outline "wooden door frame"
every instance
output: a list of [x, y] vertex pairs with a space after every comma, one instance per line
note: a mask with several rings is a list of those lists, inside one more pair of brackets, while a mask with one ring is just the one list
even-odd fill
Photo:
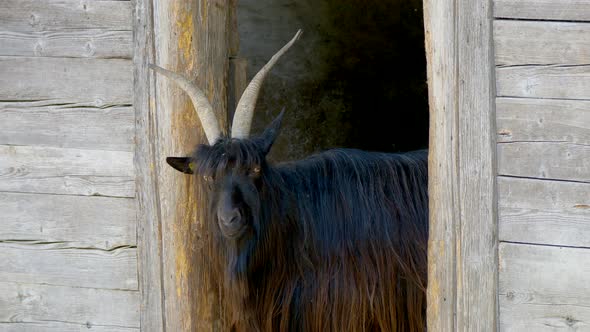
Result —
[[[429, 331], [497, 331], [498, 304], [497, 297], [498, 269], [498, 258], [495, 140], [495, 85], [492, 46], [492, 0], [424, 0], [424, 19], [427, 55], [430, 109], [429, 178], [430, 214], [428, 310]], [[135, 86], [134, 105], [136, 117], [136, 152], [135, 161], [137, 173], [139, 271], [141, 298], [141, 328], [146, 331], [165, 331], [167, 325], [166, 295], [174, 297], [176, 293], [166, 294], [164, 282], [162, 233], [163, 229], [158, 183], [160, 157], [156, 143], [157, 117], [155, 113], [155, 79], [146, 66], [155, 59], [153, 0], [135, 0], [134, 23], [134, 68]], [[182, 321], [180, 313], [175, 319]]]
[[424, 0], [425, 39], [427, 55], [430, 114], [429, 169], [430, 229], [428, 256], [429, 265], [428, 306], [428, 330], [433, 331], [496, 331], [498, 315], [498, 255], [495, 141], [495, 85], [492, 28], [492, 0]]
[[153, 63], [192, 78], [206, 92], [223, 131], [227, 129], [228, 74], [230, 58], [237, 52], [235, 18], [236, 0], [198, 0], [194, 1], [174, 0], [134, 0], [134, 103], [136, 122], [136, 150], [135, 157], [137, 197], [137, 224], [141, 330], [146, 331], [205, 331], [219, 329], [220, 324], [215, 304], [216, 292], [210, 290], [205, 294], [196, 294], [201, 287], [196, 287], [200, 265], [193, 263], [199, 247], [201, 223], [196, 218], [196, 199], [195, 178], [178, 173], [165, 164], [165, 157], [189, 155], [197, 144], [205, 141], [204, 134], [188, 96], [173, 83], [149, 70], [148, 64]]

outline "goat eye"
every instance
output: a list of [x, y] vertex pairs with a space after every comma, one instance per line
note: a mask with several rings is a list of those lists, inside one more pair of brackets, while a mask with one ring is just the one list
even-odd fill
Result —
[[256, 167], [253, 167], [251, 171], [253, 176], [254, 175], [256, 176], [260, 174], [261, 168], [258, 166], [254, 166]]

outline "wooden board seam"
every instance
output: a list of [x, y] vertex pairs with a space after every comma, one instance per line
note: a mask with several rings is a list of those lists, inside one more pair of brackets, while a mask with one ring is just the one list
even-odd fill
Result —
[[589, 184], [589, 182], [576, 180], [567, 180], [563, 179], [545, 178], [531, 177], [521, 176], [517, 176], [502, 174], [498, 173], [498, 177], [504, 178], [523, 179], [533, 180], [544, 181], [560, 182], [569, 183], [585, 184]]
[[498, 242], [502, 243], [518, 245], [523, 245], [539, 247], [544, 247], [563, 248], [582, 249], [586, 249], [590, 250], [590, 246], [583, 246], [561, 245], [554, 244], [536, 243], [532, 242], [516, 241], [511, 241], [501, 240]]

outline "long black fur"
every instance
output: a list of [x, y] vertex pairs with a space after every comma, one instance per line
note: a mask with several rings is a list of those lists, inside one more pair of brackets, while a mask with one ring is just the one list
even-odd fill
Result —
[[[346, 149], [330, 150], [299, 161], [270, 165], [265, 158], [274, 138], [259, 138], [243, 140], [224, 138], [212, 146], [200, 145], [191, 158], [197, 175], [204, 177], [201, 200], [210, 208], [200, 210], [206, 228], [205, 281], [221, 289], [223, 310], [227, 325], [238, 331], [421, 331], [425, 328], [428, 219], [427, 175], [427, 151], [419, 151], [402, 154], [375, 153]], [[217, 213], [219, 198], [228, 190], [232, 191], [232, 199], [239, 204], [246, 227], [239, 237], [228, 237], [220, 230]]]

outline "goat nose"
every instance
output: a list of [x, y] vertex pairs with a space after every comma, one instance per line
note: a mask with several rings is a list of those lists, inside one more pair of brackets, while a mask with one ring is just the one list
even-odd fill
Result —
[[228, 211], [224, 211], [224, 213], [220, 213], [219, 216], [223, 223], [227, 225], [239, 223], [241, 219], [241, 215], [238, 209], [233, 209]]

